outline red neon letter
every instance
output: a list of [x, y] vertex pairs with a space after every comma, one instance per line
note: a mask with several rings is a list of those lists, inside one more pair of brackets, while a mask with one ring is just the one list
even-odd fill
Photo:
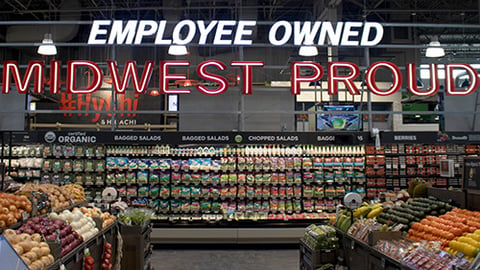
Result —
[[242, 68], [242, 73], [243, 77], [242, 84], [242, 93], [247, 95], [252, 94], [252, 67], [256, 66], [258, 67], [262, 67], [264, 66], [264, 62], [260, 61], [231, 61], [231, 66], [241, 66]]
[[169, 80], [184, 80], [186, 79], [186, 75], [182, 74], [170, 74], [168, 73], [170, 65], [171, 66], [189, 66], [191, 62], [187, 61], [160, 61], [160, 80], [159, 84], [160, 88], [160, 92], [164, 94], [190, 94], [190, 90], [188, 89], [170, 89], [168, 88], [168, 84]]
[[[446, 91], [447, 95], [467, 95], [471, 93], [477, 89], [479, 85], [478, 72], [468, 64], [456, 63], [452, 63], [448, 64], [445, 64], [446, 80]], [[463, 90], [462, 91], [456, 90], [455, 83], [455, 79], [453, 75], [453, 70], [456, 68], [465, 69], [469, 76], [470, 85]]]
[[[300, 84], [302, 82], [310, 82], [319, 80], [323, 75], [324, 72], [322, 67], [317, 63], [313, 62], [292, 62], [291, 65], [291, 93], [295, 95], [300, 94], [300, 89], [301, 91]], [[307, 77], [301, 77], [300, 74], [300, 68], [302, 67], [308, 67], [312, 68], [315, 72], [314, 71], [314, 75]]]
[[[67, 66], [67, 93], [78, 94], [87, 94], [95, 92], [101, 85], [103, 79], [103, 75], [101, 70], [99, 66], [93, 62], [89, 61], [68, 61]], [[77, 71], [76, 70], [78, 66], [84, 66], [90, 69], [86, 73], [92, 72], [90, 77], [91, 83], [89, 80], [90, 85], [83, 89], [76, 89], [76, 75]]]
[[[366, 82], [367, 86], [374, 94], [382, 96], [387, 96], [392, 94], [396, 92], [400, 89], [402, 82], [402, 78], [400, 69], [394, 64], [390, 62], [380, 61], [382, 62], [377, 62], [370, 66], [367, 71], [366, 76]], [[375, 75], [377, 71], [380, 67], [384, 67], [388, 69], [392, 72], [393, 78], [392, 86], [388, 90], [384, 91], [379, 89], [376, 84], [375, 79]]]
[[29, 61], [29, 63], [25, 74], [22, 81], [21, 79], [18, 65], [16, 61], [4, 61], [3, 72], [3, 80], [2, 93], [7, 94], [10, 92], [11, 76], [12, 74], [18, 93], [26, 93], [28, 89], [27, 89], [33, 74], [34, 74], [34, 93], [43, 93], [44, 75], [44, 61]]
[[136, 93], [144, 93], [148, 85], [153, 69], [154, 61], [146, 61], [145, 64], [144, 69], [142, 73], [141, 81], [139, 84], [137, 69], [135, 61], [127, 61], [124, 68], [123, 72], [123, 76], [121, 80], [121, 86], [119, 82], [120, 81], [116, 61], [107, 61], [112, 79], [113, 86], [116, 93], [124, 93], [129, 82], [131, 77], [133, 81], [133, 86]]
[[[347, 62], [330, 62], [328, 65], [329, 70], [328, 75], [328, 91], [330, 95], [338, 95], [338, 82], [343, 81], [345, 85], [349, 91], [352, 95], [357, 95], [361, 93], [359, 91], [353, 82], [353, 81], [360, 73], [359, 67], [353, 63]], [[337, 73], [337, 69], [340, 67], [346, 68], [350, 69], [350, 74], [345, 76], [339, 76]]]
[[60, 77], [61, 61], [52, 60], [50, 64], [50, 92], [51, 94], [55, 94], [59, 93], [60, 87]]
[[428, 96], [433, 95], [437, 93], [439, 89], [438, 68], [437, 64], [436, 63], [432, 63], [431, 62], [429, 71], [430, 73], [430, 87], [429, 89], [425, 91], [419, 91], [416, 81], [417, 83], [416, 64], [414, 63], [408, 63], [407, 66], [408, 88], [409, 91], [414, 94], [420, 96]]
[[197, 73], [201, 78], [213, 81], [219, 84], [218, 88], [214, 89], [215, 90], [210, 90], [201, 84], [196, 86], [196, 87], [201, 93], [209, 95], [217, 95], [225, 92], [228, 88], [228, 82], [226, 78], [222, 76], [217, 75], [207, 72], [206, 70], [208, 66], [214, 66], [221, 70], [225, 70], [227, 67], [223, 62], [219, 61], [212, 60], [210, 61], [205, 61], [201, 63], [197, 68]]

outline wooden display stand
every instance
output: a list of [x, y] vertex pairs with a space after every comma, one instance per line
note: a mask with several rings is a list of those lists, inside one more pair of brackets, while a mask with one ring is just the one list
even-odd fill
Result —
[[147, 270], [152, 269], [150, 261], [151, 255], [151, 245], [150, 240], [151, 228], [151, 224], [143, 226], [131, 226], [120, 224], [120, 232], [123, 239], [123, 255], [121, 263], [121, 270], [128, 270], [135, 269], [139, 270], [143, 269]]

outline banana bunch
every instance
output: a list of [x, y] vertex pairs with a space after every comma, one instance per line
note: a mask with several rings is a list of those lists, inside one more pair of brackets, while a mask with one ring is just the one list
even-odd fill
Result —
[[358, 208], [353, 211], [353, 217], [356, 218], [364, 217], [368, 218], [372, 218], [378, 216], [383, 210], [382, 204], [378, 203], [370, 205], [369, 205], [365, 203], [360, 207]]

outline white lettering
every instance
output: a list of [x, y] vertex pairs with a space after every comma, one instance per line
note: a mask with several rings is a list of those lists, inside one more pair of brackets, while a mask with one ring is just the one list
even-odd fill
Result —
[[204, 45], [206, 44], [206, 41], [209, 34], [211, 32], [218, 22], [217, 20], [214, 20], [209, 23], [207, 27], [205, 27], [205, 23], [202, 19], [201, 21], [197, 21], [198, 28], [200, 33], [199, 44]]
[[297, 45], [313, 45], [314, 41], [314, 39], [321, 25], [321, 22], [316, 21], [313, 26], [313, 30], [311, 26], [311, 22], [304, 22], [302, 28], [301, 26], [301, 22], [295, 20], [294, 25], [294, 44]]
[[358, 46], [359, 42], [358, 40], [350, 40], [350, 37], [358, 37], [360, 31], [356, 30], [352, 30], [352, 28], [358, 28], [362, 26], [362, 22], [346, 22], [344, 27], [341, 44], [342, 45]]
[[335, 141], [335, 136], [317, 136], [317, 141]]
[[256, 25], [256, 21], [251, 21], [241, 20], [243, 21], [239, 21], [235, 36], [234, 43], [236, 45], [251, 45], [253, 40], [249, 39], [245, 40], [244, 41], [243, 36], [250, 36], [254, 33], [252, 29], [245, 29], [245, 27], [252, 27]]
[[[174, 44], [183, 45], [187, 44], [191, 42], [195, 36], [196, 32], [196, 28], [195, 23], [191, 20], [181, 20], [175, 27], [172, 34], [173, 42]], [[187, 27], [187, 34], [185, 38], [182, 38], [181, 32], [184, 27]]]
[[163, 20], [159, 22], [158, 29], [155, 40], [155, 44], [162, 45], [169, 45], [171, 44], [171, 40], [169, 39], [163, 39], [167, 21], [165, 20]]
[[113, 23], [108, 41], [108, 44], [132, 44], [133, 41], [136, 33], [136, 29], [138, 21], [136, 20], [129, 20], [125, 26], [125, 28], [123, 28], [123, 21], [119, 20], [114, 20]]
[[[343, 22], [338, 22], [335, 31], [331, 22], [323, 22], [322, 27], [320, 31], [320, 35], [318, 41], [318, 45], [329, 45], [338, 46], [340, 42], [341, 34], [342, 34]], [[330, 42], [326, 44], [326, 41], [327, 35]]]
[[[270, 28], [269, 35], [269, 42], [273, 45], [277, 46], [284, 45], [290, 38], [292, 34], [292, 27], [290, 23], [286, 21], [278, 21]], [[281, 37], [278, 41], [276, 36], [278, 31], [280, 28], [284, 28], [284, 32], [282, 37]]]
[[[232, 43], [231, 37], [232, 33], [232, 29], [225, 29], [226, 26], [233, 26], [237, 23], [234, 21], [219, 21], [217, 27], [217, 29], [214, 40], [214, 44], [219, 45], [231, 45]], [[230, 36], [230, 39], [226, 40], [222, 40], [222, 36]]]
[[104, 29], [100, 29], [101, 26], [109, 26], [112, 22], [108, 20], [95, 20], [92, 25], [88, 41], [88, 44], [104, 44], [106, 43], [106, 39], [97, 39], [98, 34], [99, 35], [107, 35], [108, 30]]
[[[383, 26], [379, 23], [375, 22], [366, 22], [364, 26], [363, 33], [362, 32], [361, 46], [372, 46], [376, 45], [382, 40], [384, 32]], [[371, 41], [368, 40], [372, 29], [375, 29], [376, 33], [374, 37]]]
[[157, 31], [158, 25], [155, 21], [149, 20], [143, 20], [141, 21], [140, 21], [136, 36], [134, 44], [141, 44], [142, 40], [144, 36], [149, 36], [155, 34]]

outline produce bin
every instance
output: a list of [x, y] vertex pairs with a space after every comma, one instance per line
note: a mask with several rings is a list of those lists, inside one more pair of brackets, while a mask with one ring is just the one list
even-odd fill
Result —
[[334, 249], [313, 249], [307, 245], [302, 238], [300, 241], [300, 270], [314, 270], [321, 266], [325, 264], [335, 264], [337, 259], [336, 250]]

